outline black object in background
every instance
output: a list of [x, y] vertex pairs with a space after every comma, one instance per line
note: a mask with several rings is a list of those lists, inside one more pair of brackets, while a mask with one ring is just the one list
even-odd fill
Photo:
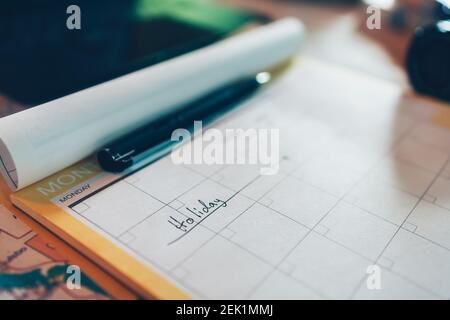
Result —
[[450, 19], [450, 8], [448, 5], [448, 0], [434, 0], [436, 1], [434, 10], [433, 14], [437, 21], [438, 20], [443, 20]]
[[[236, 9], [221, 6], [211, 1], [185, 0], [37, 0], [15, 1], [0, 2], [0, 94], [6, 95], [20, 103], [31, 106], [43, 103], [115, 78], [213, 43], [252, 20], [254, 16]], [[67, 18], [71, 15], [66, 12], [69, 5], [78, 5], [81, 10], [81, 30], [69, 30], [66, 26]]]
[[441, 20], [431, 24], [418, 28], [415, 32], [407, 54], [406, 65], [410, 81], [415, 90], [420, 93], [428, 95], [450, 102], [450, 9], [441, 2], [437, 2], [436, 7], [436, 18], [448, 18], [449, 20]]

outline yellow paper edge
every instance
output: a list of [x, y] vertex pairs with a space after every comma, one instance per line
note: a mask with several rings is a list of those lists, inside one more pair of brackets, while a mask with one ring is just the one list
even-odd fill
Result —
[[137, 295], [131, 292], [116, 280], [106, 273], [93, 263], [81, 254], [69, 246], [63, 241], [51, 233], [46, 229], [28, 216], [23, 212], [14, 207], [9, 199], [11, 194], [11, 192], [4, 182], [0, 179], [0, 204], [4, 206], [9, 211], [16, 216], [33, 230], [37, 235], [41, 237], [47, 242], [52, 244], [58, 252], [64, 256], [70, 264], [78, 265], [83, 271], [87, 275], [93, 280], [114, 299], [129, 300], [137, 299]]

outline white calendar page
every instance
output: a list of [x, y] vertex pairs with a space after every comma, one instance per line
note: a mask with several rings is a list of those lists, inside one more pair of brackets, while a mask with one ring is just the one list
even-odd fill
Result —
[[[191, 297], [213, 299], [300, 299], [437, 298], [448, 299], [450, 294], [450, 131], [446, 125], [447, 116], [443, 106], [413, 96], [395, 84], [311, 59], [302, 59], [283, 77], [216, 124], [215, 128], [280, 128], [280, 169], [277, 175], [263, 176], [256, 165], [174, 165], [169, 156], [134, 173], [119, 177], [101, 172], [68, 191], [52, 197], [51, 202], [63, 210], [56, 217], [69, 215]], [[21, 205], [37, 219], [46, 213]], [[24, 197], [20, 192], [15, 201], [20, 207]]]

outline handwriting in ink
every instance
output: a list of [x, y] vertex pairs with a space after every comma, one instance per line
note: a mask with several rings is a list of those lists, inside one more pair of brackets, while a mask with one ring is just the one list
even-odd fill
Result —
[[173, 226], [179, 230], [183, 232], [188, 232], [191, 228], [191, 227], [195, 225], [221, 207], [227, 207], [227, 203], [224, 201], [219, 199], [215, 199], [215, 200], [208, 202], [201, 200], [197, 200], [199, 205], [194, 207], [186, 207], [186, 209], [193, 217], [187, 217], [184, 219], [178, 219], [170, 215], [168, 222]]
[[203, 218], [204, 216], [209, 214], [214, 209], [218, 207], [226, 207], [227, 205], [225, 201], [218, 199], [216, 199], [211, 202], [207, 203], [201, 200], [197, 200], [197, 201], [200, 205], [200, 207], [199, 208], [195, 207], [190, 208], [186, 207], [187, 210], [191, 213], [198, 218]]
[[191, 218], [183, 219], [185, 220], [180, 221], [172, 216], [170, 216], [168, 222], [174, 226], [176, 228], [184, 232], [186, 232], [187, 231], [189, 226], [193, 224], [194, 224], [195, 221]]

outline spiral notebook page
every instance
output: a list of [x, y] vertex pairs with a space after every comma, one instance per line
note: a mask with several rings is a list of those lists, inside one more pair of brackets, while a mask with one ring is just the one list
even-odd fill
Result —
[[[141, 293], [161, 297], [179, 297], [181, 293], [193, 298], [273, 299], [420, 298], [450, 298], [450, 168], [448, 164], [450, 147], [450, 131], [442, 120], [447, 117], [442, 107], [408, 95], [398, 85], [311, 59], [302, 59], [281, 79], [246, 103], [237, 111], [216, 124], [216, 128], [280, 128], [280, 168], [276, 175], [261, 175], [258, 165], [175, 165], [169, 156], [136, 172], [119, 177], [102, 172], [90, 159], [13, 195], [14, 203], [90, 257]], [[129, 270], [150, 270], [153, 277], [138, 273]], [[380, 276], [379, 285], [371, 283], [374, 275]], [[61, 177], [70, 187], [61, 186]]]

